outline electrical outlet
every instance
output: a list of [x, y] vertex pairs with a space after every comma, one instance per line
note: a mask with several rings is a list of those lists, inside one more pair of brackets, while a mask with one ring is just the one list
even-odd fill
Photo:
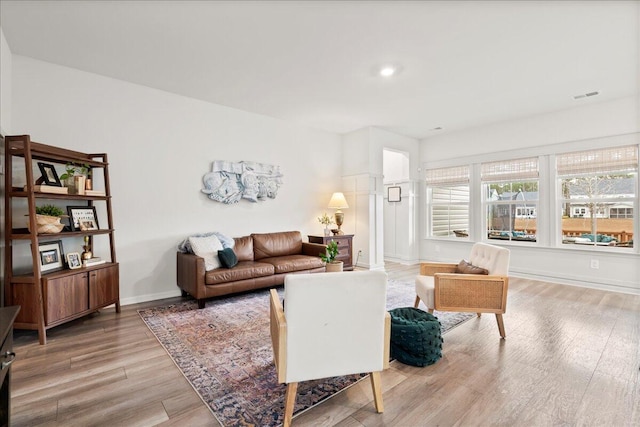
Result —
[[592, 259], [590, 262], [590, 267], [593, 269], [599, 269], [599, 260], [595, 259]]

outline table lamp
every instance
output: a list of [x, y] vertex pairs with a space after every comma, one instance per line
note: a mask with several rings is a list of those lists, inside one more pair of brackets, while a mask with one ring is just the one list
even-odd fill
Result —
[[332, 196], [328, 206], [328, 208], [337, 209], [335, 213], [335, 221], [338, 228], [337, 234], [341, 235], [345, 233], [341, 230], [341, 225], [343, 224], [344, 214], [340, 209], [345, 209], [349, 207], [345, 198], [344, 194], [340, 192], [335, 192]]

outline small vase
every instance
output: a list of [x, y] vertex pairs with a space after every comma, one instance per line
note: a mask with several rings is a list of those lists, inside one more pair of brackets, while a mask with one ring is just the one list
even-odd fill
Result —
[[75, 193], [79, 195], [84, 195], [85, 193], [85, 183], [86, 177], [82, 175], [78, 175], [74, 176], [74, 181]]
[[68, 194], [76, 194], [75, 183], [75, 181], [73, 176], [72, 176], [65, 179], [65, 185], [68, 189]]
[[325, 237], [329, 237], [331, 233], [329, 228], [327, 227], [325, 227], [324, 231], [324, 235]]

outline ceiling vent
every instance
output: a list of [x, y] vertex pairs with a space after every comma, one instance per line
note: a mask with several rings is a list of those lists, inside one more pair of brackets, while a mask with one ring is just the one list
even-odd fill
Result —
[[598, 91], [594, 91], [592, 92], [591, 92], [574, 96], [573, 98], [577, 100], [578, 99], [587, 98], [585, 97], [590, 97], [594, 96], [599, 95], [599, 93]]

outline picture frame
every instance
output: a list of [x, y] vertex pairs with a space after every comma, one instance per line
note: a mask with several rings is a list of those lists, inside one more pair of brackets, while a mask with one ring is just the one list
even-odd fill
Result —
[[55, 169], [54, 165], [47, 163], [41, 162], [37, 162], [39, 168], [42, 175], [40, 180], [47, 185], [52, 186], [62, 187], [62, 184], [59, 178]]
[[68, 206], [67, 210], [69, 217], [71, 231], [86, 231], [99, 230], [98, 220], [97, 219], [96, 210], [94, 206]]
[[391, 187], [388, 187], [388, 201], [391, 202], [400, 202], [401, 200], [401, 187], [399, 186], [395, 186]]
[[39, 257], [41, 268], [41, 272], [45, 272], [64, 268], [64, 255], [61, 239], [56, 241], [39, 242], [38, 248], [39, 252]]
[[82, 267], [82, 262], [80, 256], [81, 255], [77, 252], [67, 253], [66, 256], [67, 262], [69, 269], [77, 269]]

